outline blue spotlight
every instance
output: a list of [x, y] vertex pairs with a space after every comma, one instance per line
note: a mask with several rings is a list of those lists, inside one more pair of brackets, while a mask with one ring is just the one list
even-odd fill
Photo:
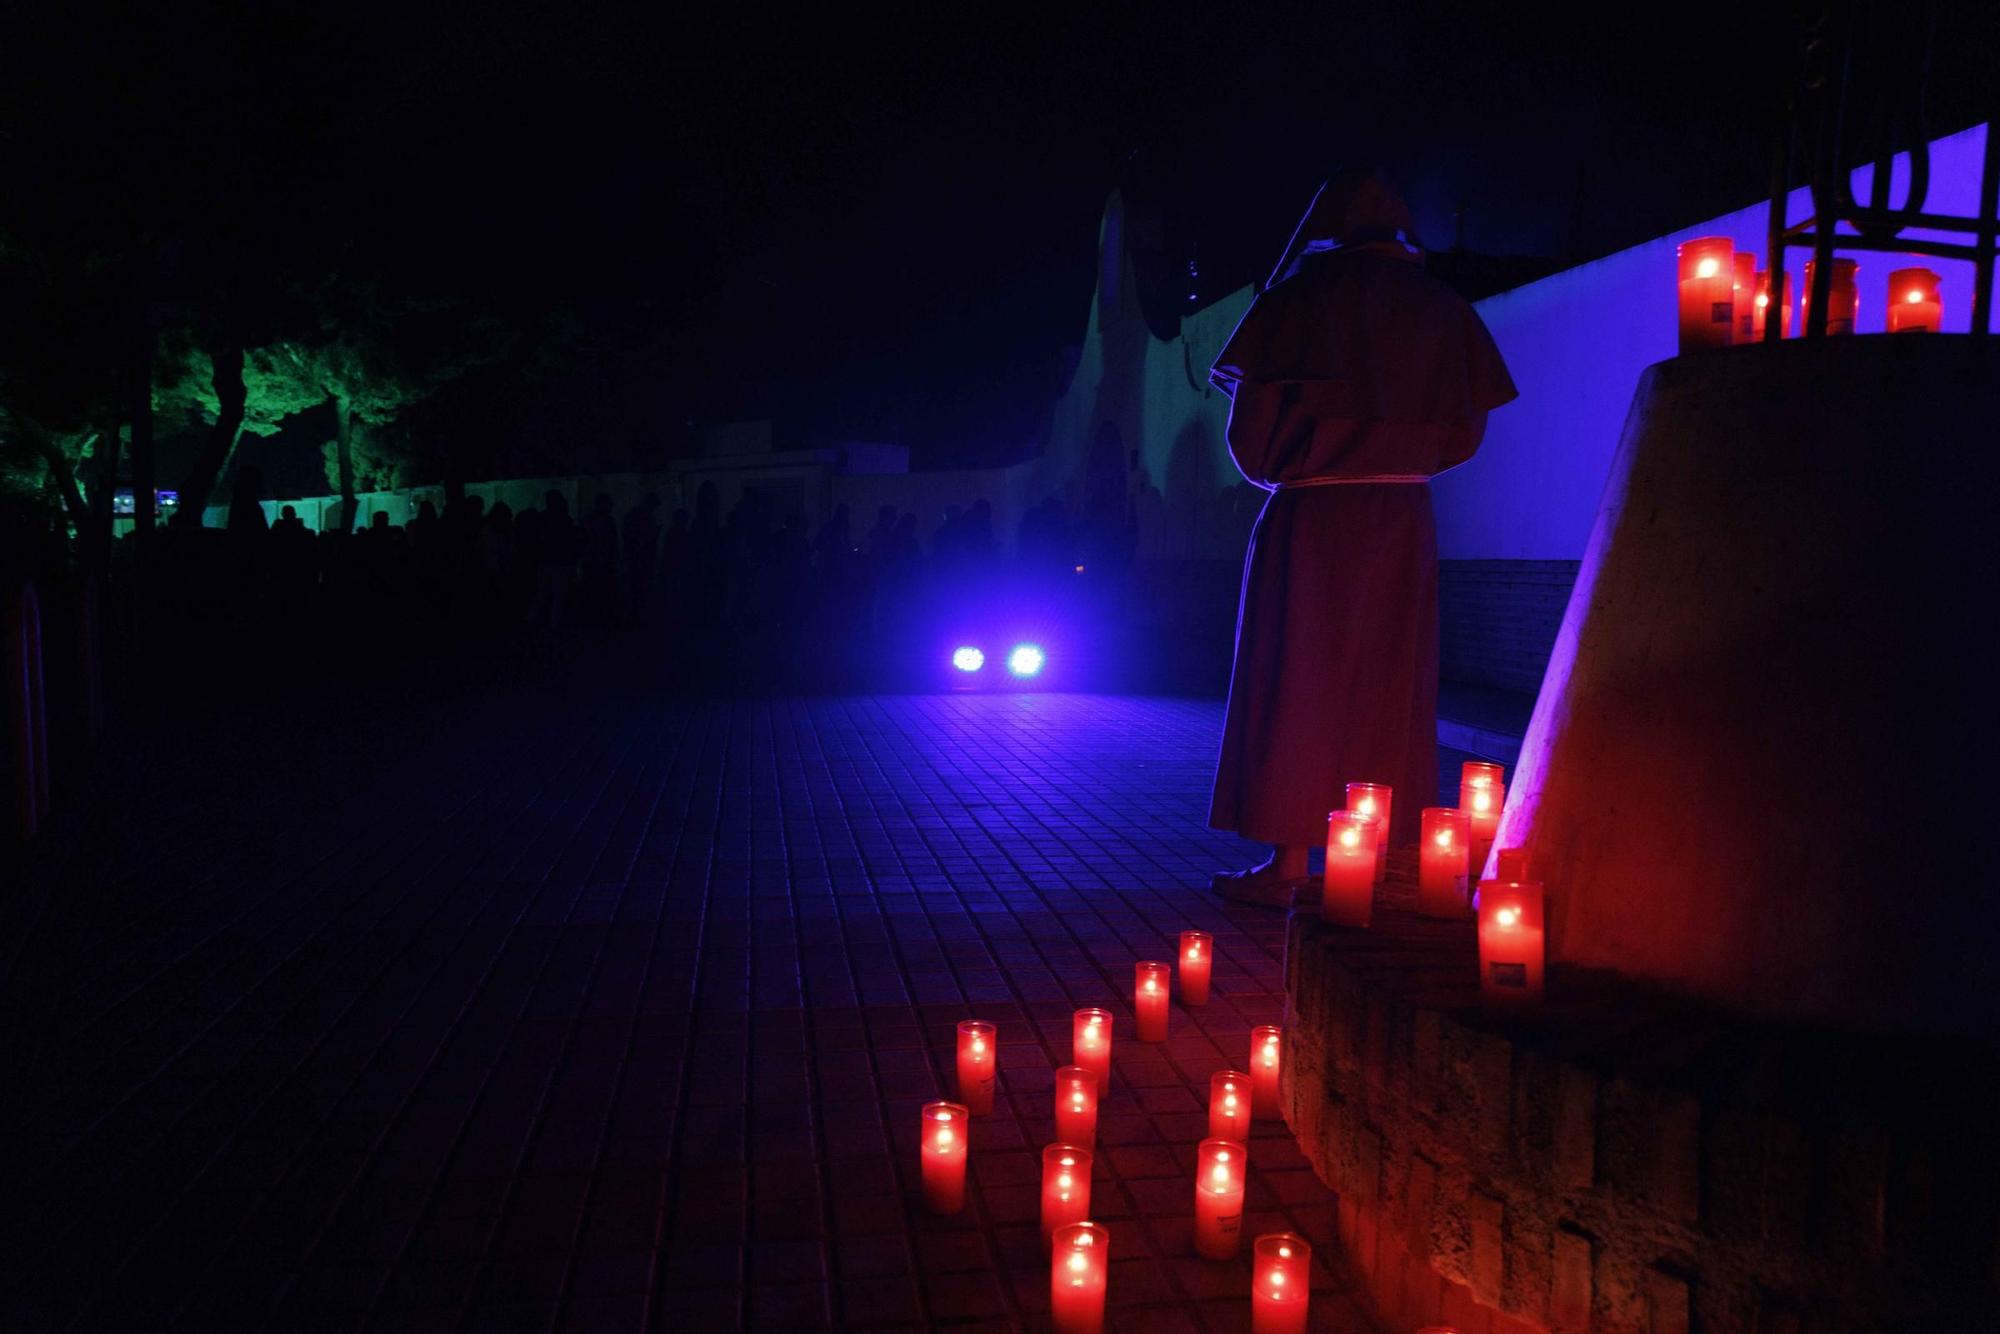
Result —
[[1008, 660], [1009, 671], [1016, 677], [1025, 678], [1036, 676], [1045, 666], [1045, 654], [1039, 646], [1030, 643], [1018, 645], [1011, 651]]
[[982, 650], [974, 646], [962, 646], [955, 649], [951, 656], [952, 665], [958, 670], [968, 673], [977, 672], [984, 666], [985, 656]]

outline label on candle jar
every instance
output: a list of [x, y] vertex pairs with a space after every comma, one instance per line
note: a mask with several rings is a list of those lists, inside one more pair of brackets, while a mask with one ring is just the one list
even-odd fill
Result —
[[1217, 1215], [1215, 1219], [1215, 1225], [1217, 1233], [1224, 1237], [1235, 1237], [1240, 1234], [1242, 1215], [1240, 1211], [1236, 1214]]
[[1489, 979], [1494, 986], [1522, 989], [1527, 988], [1527, 965], [1523, 963], [1506, 963], [1495, 961], [1489, 963]]

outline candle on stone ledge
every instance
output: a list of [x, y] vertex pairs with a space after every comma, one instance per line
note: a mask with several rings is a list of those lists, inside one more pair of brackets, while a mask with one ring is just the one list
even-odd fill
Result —
[[1209, 933], [1196, 930], [1180, 932], [1179, 970], [1182, 1004], [1187, 1005], [1202, 1005], [1208, 1002], [1212, 967], [1213, 941]]
[[1545, 958], [1544, 889], [1540, 882], [1490, 880], [1482, 881], [1477, 931], [1482, 995], [1494, 1003], [1515, 1004], [1536, 1001], [1543, 995]]
[[1045, 1146], [1042, 1157], [1043, 1164], [1041, 1212], [1041, 1231], [1044, 1253], [1050, 1253], [1054, 1233], [1058, 1228], [1087, 1220], [1090, 1210], [1093, 1153], [1087, 1148], [1061, 1142]]
[[1305, 1240], [1291, 1233], [1271, 1233], [1257, 1237], [1253, 1249], [1252, 1334], [1305, 1334], [1309, 1304], [1311, 1247]]
[[1365, 927], [1370, 923], [1377, 867], [1381, 859], [1375, 836], [1380, 822], [1377, 818], [1351, 809], [1329, 813], [1321, 908], [1323, 920], [1336, 925]]
[[1253, 1082], [1250, 1075], [1241, 1071], [1225, 1070], [1214, 1073], [1211, 1078], [1209, 1106], [1209, 1136], [1246, 1142], [1250, 1135], [1254, 1104]]
[[1165, 1041], [1168, 1033], [1168, 1009], [1170, 998], [1170, 966], [1164, 962], [1140, 961], [1135, 964], [1134, 1000], [1135, 1020], [1135, 1034], [1138, 1041], [1152, 1043]]
[[1735, 278], [1732, 241], [1726, 237], [1701, 237], [1682, 243], [1678, 249], [1679, 293], [1679, 349], [1682, 353], [1731, 345], [1734, 321], [1733, 291]]
[[1504, 767], [1498, 763], [1474, 760], [1462, 763], [1459, 808], [1466, 813], [1471, 844], [1469, 865], [1481, 869], [1495, 835], [1505, 799]]
[[1739, 251], [1733, 254], [1733, 272], [1732, 295], [1734, 328], [1732, 334], [1732, 345], [1744, 345], [1753, 341], [1755, 312], [1754, 296], [1757, 286], [1756, 256], [1753, 252]]
[[1941, 323], [1941, 303], [1939, 274], [1921, 267], [1894, 270], [1889, 277], [1887, 328], [1889, 332], [1939, 332]]
[[1095, 1007], [1079, 1009], [1073, 1015], [1073, 1063], [1090, 1071], [1096, 1076], [1100, 1096], [1108, 1091], [1113, 1030], [1111, 1012]]
[[1097, 1222], [1083, 1221], [1057, 1228], [1052, 1239], [1051, 1280], [1051, 1313], [1055, 1334], [1099, 1334], [1103, 1327], [1108, 1273], [1109, 1231]]
[[1094, 1072], [1078, 1064], [1059, 1068], [1055, 1073], [1054, 1114], [1056, 1140], [1060, 1142], [1088, 1147], [1094, 1145], [1097, 1120], [1099, 1080]]
[[[1826, 334], [1853, 334], [1858, 305], [1858, 294], [1856, 286], [1857, 260], [1836, 258], [1832, 261], [1831, 282], [1827, 309]], [[1808, 260], [1805, 267], [1804, 288], [1801, 304], [1801, 315], [1809, 321], [1816, 261]]]
[[[1752, 336], [1755, 341], [1761, 341], [1765, 338], [1766, 320], [1771, 300], [1768, 271], [1759, 271], [1757, 275], [1755, 304], [1753, 309]], [[1779, 298], [1780, 304], [1780, 338], [1789, 338], [1792, 319], [1792, 284], [1789, 272], [1783, 275]]]
[[1454, 808], [1428, 807], [1423, 809], [1419, 857], [1418, 910], [1424, 915], [1449, 918], [1461, 917], [1467, 912], [1469, 862], [1471, 851], [1468, 817], [1463, 812]]
[[1250, 1050], [1250, 1067], [1252, 1083], [1254, 1116], [1265, 1119], [1274, 1119], [1281, 1115], [1280, 1078], [1282, 1029], [1275, 1025], [1262, 1025], [1251, 1029]]
[[1239, 1247], [1243, 1209], [1247, 1155], [1241, 1142], [1211, 1137], [1199, 1142], [1195, 1189], [1195, 1246], [1198, 1254], [1209, 1260], [1233, 1259]]
[[927, 1209], [934, 1214], [956, 1214], [964, 1207], [968, 1140], [968, 1111], [963, 1105], [938, 1100], [923, 1106], [921, 1157], [924, 1202]]
[[989, 1022], [966, 1019], [957, 1025], [957, 1081], [960, 1101], [973, 1115], [989, 1115], [993, 1109], [997, 1064], [996, 1025]]
[[1393, 788], [1388, 784], [1352, 782], [1346, 785], [1347, 809], [1375, 819], [1376, 848], [1375, 883], [1380, 884], [1386, 876], [1387, 855], [1390, 847], [1390, 835], [1393, 806]]

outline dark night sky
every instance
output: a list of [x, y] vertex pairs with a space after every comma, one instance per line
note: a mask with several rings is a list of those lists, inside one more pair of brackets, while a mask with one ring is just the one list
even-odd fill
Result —
[[284, 7], [56, 7], [22, 11], [4, 40], [9, 92], [1, 95], [11, 230], [132, 226], [190, 248], [329, 265], [366, 264], [418, 292], [471, 295], [571, 337], [538, 391], [511, 400], [518, 420], [551, 436], [613, 436], [668, 448], [687, 419], [777, 413], [803, 432], [907, 439], [927, 462], [984, 461], [1024, 453], [1088, 311], [1097, 221], [1107, 190], [1120, 185], [1200, 267], [1202, 300], [1261, 275], [1320, 176], [1345, 158], [1386, 159], [1404, 177], [1432, 245], [1449, 245], [1459, 201], [1472, 250], [1586, 258], [1750, 200], [1765, 184], [1772, 118], [1749, 78], [1751, 19], [1692, 19], [1689, 7], [1602, 6], [1595, 15], [1494, 5], [1077, 5], [1035, 13], [1013, 7], [537, 5], [518, 2]]

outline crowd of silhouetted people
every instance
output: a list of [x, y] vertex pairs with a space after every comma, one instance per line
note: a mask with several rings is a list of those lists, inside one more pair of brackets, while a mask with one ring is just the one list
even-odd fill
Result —
[[232, 612], [290, 615], [330, 614], [336, 623], [395, 628], [420, 641], [455, 633], [647, 626], [738, 634], [868, 632], [893, 638], [991, 595], [996, 586], [1070, 592], [1085, 580], [1101, 588], [1132, 559], [1131, 524], [1108, 506], [1074, 520], [1058, 497], [1048, 497], [1023, 515], [1009, 556], [988, 500], [950, 506], [927, 535], [917, 514], [882, 505], [864, 532], [843, 504], [814, 529], [798, 511], [782, 512], [767, 492], [747, 487], [725, 513], [715, 484], [702, 484], [691, 508], [670, 511], [650, 492], [621, 514], [610, 494], [599, 494], [576, 516], [564, 491], [549, 490], [538, 507], [520, 509], [467, 494], [440, 507], [426, 499], [401, 526], [380, 510], [352, 531], [313, 531], [288, 504], [268, 523], [251, 477], [240, 486], [226, 528], [179, 535], [174, 584], [207, 602], [205, 619], [229, 619]]

